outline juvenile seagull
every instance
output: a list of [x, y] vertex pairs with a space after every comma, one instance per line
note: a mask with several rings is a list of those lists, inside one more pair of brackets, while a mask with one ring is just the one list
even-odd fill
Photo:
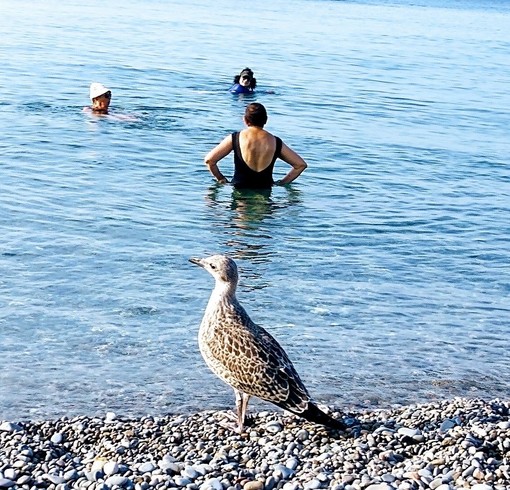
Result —
[[237, 266], [233, 260], [223, 255], [215, 255], [203, 259], [193, 258], [188, 260], [206, 269], [215, 279], [215, 285], [208, 303], [198, 334], [199, 347], [203, 357], [210, 369], [221, 379], [232, 387], [235, 391], [239, 433], [243, 430], [249, 400], [252, 395], [272, 403], [309, 421], [343, 430], [346, 426], [342, 421], [334, 419], [319, 409], [313, 401], [286, 353], [276, 340], [263, 328], [253, 322], [236, 298], [236, 289], [238, 282]]

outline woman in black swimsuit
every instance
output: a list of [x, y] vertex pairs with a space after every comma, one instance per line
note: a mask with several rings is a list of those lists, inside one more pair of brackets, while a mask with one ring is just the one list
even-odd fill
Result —
[[246, 108], [244, 118], [247, 129], [230, 134], [218, 145], [205, 156], [205, 163], [213, 176], [221, 183], [229, 182], [219, 169], [217, 163], [234, 150], [234, 174], [231, 184], [237, 188], [244, 188], [261, 189], [270, 188], [274, 183], [272, 175], [275, 161], [278, 157], [293, 167], [284, 178], [276, 183], [280, 185], [288, 184], [296, 179], [307, 167], [306, 162], [295, 152], [282, 142], [282, 140], [263, 129], [267, 121], [267, 113], [265, 107], [258, 103], [251, 103]]

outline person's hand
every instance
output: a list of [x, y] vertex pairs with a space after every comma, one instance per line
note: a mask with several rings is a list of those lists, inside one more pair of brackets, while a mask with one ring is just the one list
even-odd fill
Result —
[[223, 184], [229, 183], [228, 179], [224, 177], [220, 179], [219, 178], [218, 183]]

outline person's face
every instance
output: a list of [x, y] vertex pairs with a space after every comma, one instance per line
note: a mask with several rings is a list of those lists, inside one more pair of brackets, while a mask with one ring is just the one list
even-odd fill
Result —
[[108, 92], [93, 99], [93, 109], [96, 110], [107, 111], [110, 104], [111, 98], [111, 93], [109, 90]]
[[240, 77], [239, 84], [244, 87], [249, 87], [251, 83], [251, 77], [247, 73], [243, 73]]

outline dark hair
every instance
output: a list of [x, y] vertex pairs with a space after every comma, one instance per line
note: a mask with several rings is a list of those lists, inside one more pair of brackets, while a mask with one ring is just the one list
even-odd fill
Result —
[[250, 125], [259, 127], [263, 128], [266, 123], [268, 118], [266, 109], [262, 104], [258, 103], [250, 103], [245, 110], [245, 116], [246, 122]]
[[256, 86], [256, 80], [253, 75], [254, 75], [253, 71], [249, 68], [244, 68], [240, 73], [240, 74], [235, 76], [233, 82], [234, 84], [238, 84], [242, 76], [245, 75], [249, 76], [250, 80], [250, 82], [249, 89], [254, 90]]

